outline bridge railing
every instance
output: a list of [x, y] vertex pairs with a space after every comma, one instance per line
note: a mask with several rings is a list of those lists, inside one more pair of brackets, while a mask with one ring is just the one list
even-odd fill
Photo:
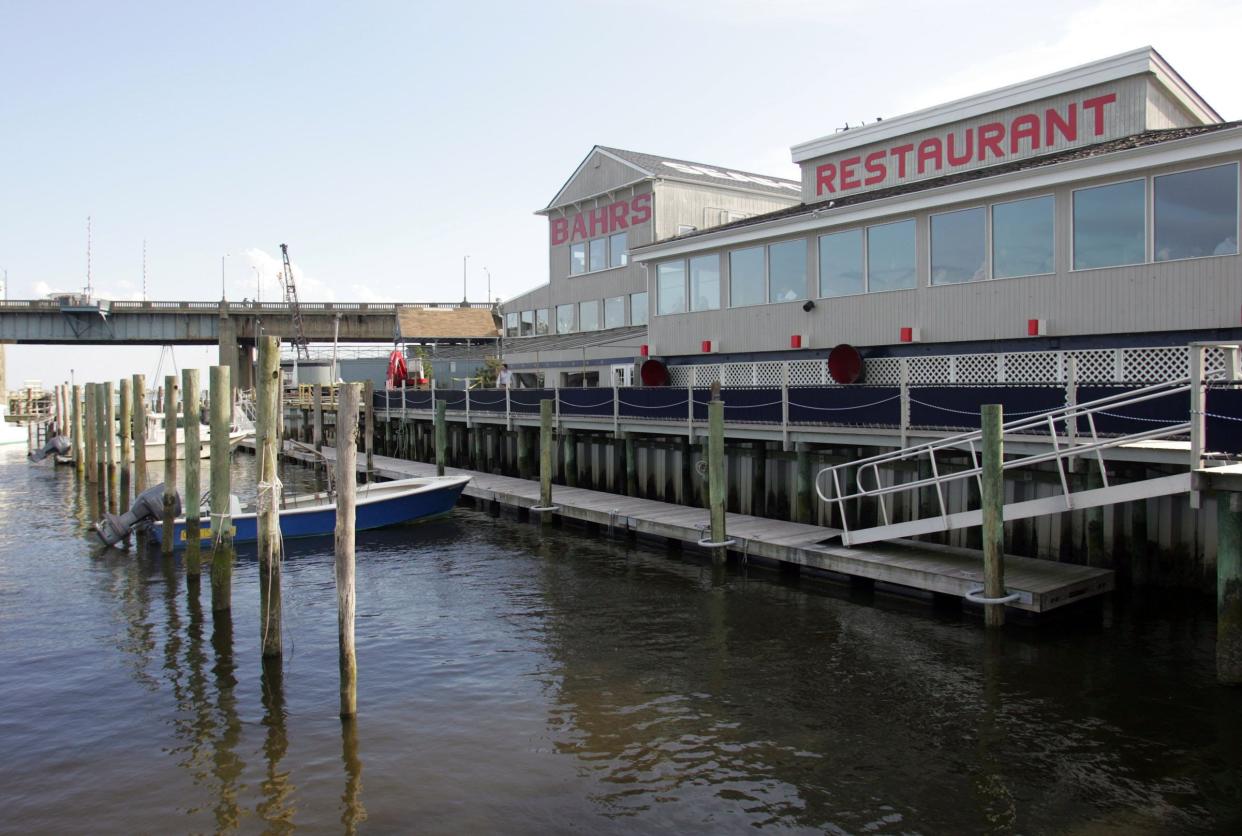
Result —
[[[290, 307], [283, 302], [228, 301], [119, 300], [110, 302], [111, 313], [153, 311], [166, 312], [189, 311], [224, 311], [243, 315], [251, 313], [287, 313]], [[300, 308], [305, 312], [340, 313], [393, 313], [402, 308], [439, 309], [456, 309], [464, 306], [459, 302], [351, 303], [347, 302], [312, 302], [300, 304]], [[0, 311], [58, 311], [61, 306], [59, 301], [50, 299], [0, 301]], [[467, 307], [474, 309], [492, 309], [490, 303], [468, 303]]]

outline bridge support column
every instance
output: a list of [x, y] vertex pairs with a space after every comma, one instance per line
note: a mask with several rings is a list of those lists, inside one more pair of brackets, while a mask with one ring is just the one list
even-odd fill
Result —
[[[237, 374], [236, 382], [232, 387], [234, 391], [241, 390], [253, 390], [255, 386], [255, 362], [253, 346], [245, 343], [239, 343], [237, 347], [237, 367], [235, 371], [231, 370], [230, 374]], [[234, 378], [230, 375], [230, 381]]]
[[1216, 661], [1218, 681], [1224, 684], [1242, 684], [1242, 494], [1230, 492], [1217, 495], [1218, 517], [1217, 589], [1218, 615]]
[[241, 378], [239, 366], [239, 345], [236, 322], [223, 311], [219, 320], [218, 331], [219, 365], [229, 367], [232, 384], [232, 394], [236, 394], [238, 383]]

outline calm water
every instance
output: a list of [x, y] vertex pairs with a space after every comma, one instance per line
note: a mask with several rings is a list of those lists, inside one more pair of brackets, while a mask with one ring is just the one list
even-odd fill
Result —
[[[1242, 693], [1214, 685], [1212, 602], [1117, 600], [1093, 626], [988, 637], [976, 623], [901, 604], [852, 602], [838, 587], [746, 569], [721, 573], [668, 553], [570, 530], [542, 534], [535, 526], [468, 510], [425, 526], [358, 537], [359, 719], [345, 726], [338, 720], [335, 596], [330, 542], [293, 545], [285, 566], [284, 672], [259, 664], [257, 571], [252, 551], [238, 556], [232, 621], [212, 617], [208, 584], [190, 601], [181, 564], [94, 547], [78, 532], [94, 511], [68, 471], [26, 465], [17, 449], [0, 453], [0, 787], [2, 832], [343, 832], [751, 832], [755, 825], [794, 831], [1100, 833], [1238, 832], [1242, 807]], [[253, 482], [248, 459], [235, 464], [239, 481]]]

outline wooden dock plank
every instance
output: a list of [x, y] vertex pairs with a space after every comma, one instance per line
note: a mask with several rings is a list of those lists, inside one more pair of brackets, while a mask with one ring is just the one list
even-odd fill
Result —
[[[907, 541], [875, 543], [862, 547], [847, 547], [834, 540], [837, 530], [812, 525], [732, 513], [727, 515], [728, 535], [738, 541], [733, 549], [748, 554], [921, 590], [961, 596], [982, 586], [982, 557], [978, 551]], [[708, 524], [709, 510], [585, 489], [554, 486], [552, 499], [563, 517], [628, 529], [692, 544], [698, 542]], [[1115, 575], [1108, 570], [1009, 555], [1005, 556], [1006, 587], [1021, 596], [1013, 608], [1040, 613], [1113, 589]], [[446, 467], [446, 473], [473, 477], [463, 493], [473, 498], [526, 508], [540, 504], [538, 481]], [[393, 479], [435, 475], [435, 465], [375, 455], [375, 474]], [[286, 444], [286, 456], [310, 463], [315, 455]], [[322, 454], [329, 461], [335, 461], [335, 450], [325, 447]]]

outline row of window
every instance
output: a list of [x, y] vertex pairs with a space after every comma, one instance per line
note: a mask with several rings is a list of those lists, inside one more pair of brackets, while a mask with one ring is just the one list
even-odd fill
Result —
[[[600, 300], [563, 304], [555, 307], [555, 323], [549, 321], [549, 308], [506, 313], [505, 336], [510, 337], [544, 335], [550, 333], [550, 325], [555, 324], [555, 333], [562, 334], [614, 328], [626, 325], [626, 296], [617, 296]], [[630, 308], [630, 325], [645, 325], [648, 321], [648, 295], [646, 291], [629, 294]]]
[[625, 266], [628, 262], [628, 232], [620, 232], [612, 235], [575, 243], [570, 246], [570, 274], [575, 275]]
[[[1048, 195], [930, 215], [929, 280], [934, 285], [1054, 273], [1055, 197]], [[1162, 261], [1238, 253], [1238, 164], [1230, 164], [1152, 177], [1152, 259]], [[907, 219], [825, 234], [818, 238], [818, 288], [820, 298], [917, 287], [916, 222]], [[1072, 265], [1074, 270], [1140, 264], [1148, 260], [1147, 178], [1076, 190], [1072, 194]], [[807, 291], [808, 240], [794, 240], [728, 251], [730, 308], [805, 299]], [[717, 309], [721, 304], [721, 256], [714, 254], [658, 264], [656, 274], [658, 315]]]

